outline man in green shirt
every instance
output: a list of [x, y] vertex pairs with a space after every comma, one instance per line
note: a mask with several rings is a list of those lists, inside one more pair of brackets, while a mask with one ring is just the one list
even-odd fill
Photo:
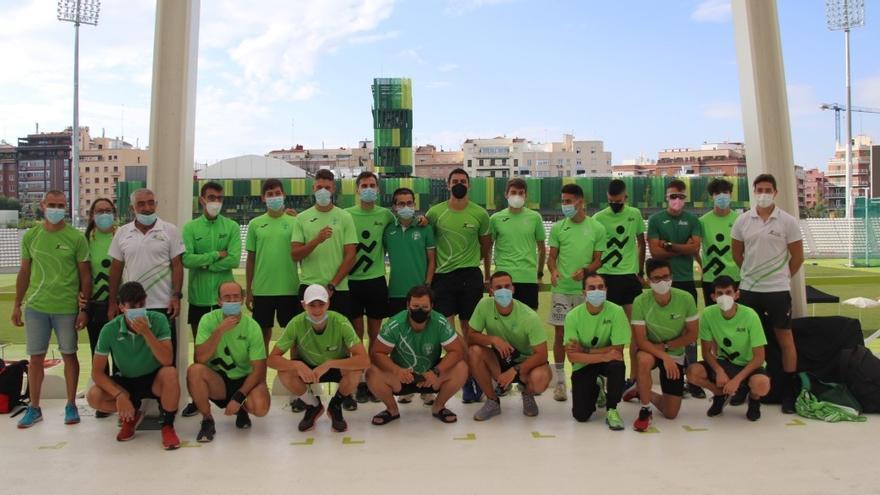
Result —
[[526, 304], [536, 312], [538, 308], [538, 284], [543, 275], [546, 251], [544, 226], [541, 214], [525, 206], [527, 195], [527, 182], [521, 178], [513, 178], [508, 181], [505, 194], [509, 207], [497, 212], [490, 217], [491, 232], [494, 244], [495, 270], [508, 272], [512, 277], [515, 287], [514, 298]]
[[195, 341], [195, 363], [188, 368], [187, 377], [189, 393], [203, 418], [197, 437], [197, 442], [211, 442], [216, 432], [209, 400], [222, 409], [227, 416], [236, 415], [236, 428], [245, 429], [252, 427], [248, 413], [261, 417], [267, 415], [270, 405], [270, 395], [265, 381], [266, 371], [266, 351], [261, 328], [250, 316], [241, 313], [243, 294], [241, 286], [232, 281], [222, 283], [219, 288], [218, 309], [208, 313], [201, 319]]
[[[672, 287], [672, 269], [666, 260], [652, 258], [646, 261], [646, 273], [652, 290], [639, 296], [633, 302], [632, 325], [633, 338], [637, 341], [638, 376], [637, 381], [639, 398], [642, 406], [634, 425], [636, 431], [647, 431], [652, 421], [652, 402], [666, 419], [674, 419], [679, 412], [684, 386], [684, 347], [696, 341], [698, 332], [698, 315], [694, 299], [685, 291]], [[662, 395], [653, 393], [651, 371], [659, 366]]]
[[720, 415], [729, 397], [745, 387], [749, 394], [749, 402], [746, 415], [748, 420], [757, 421], [760, 417], [760, 399], [770, 391], [770, 380], [763, 367], [765, 352], [764, 347], [767, 342], [760, 318], [751, 308], [738, 304], [739, 294], [735, 281], [730, 276], [722, 275], [715, 279], [713, 298], [717, 304], [705, 309], [700, 318], [700, 329], [699, 333], [704, 361], [693, 364], [686, 370], [689, 380], [710, 390], [714, 395], [711, 406], [706, 413], [711, 417]]
[[564, 368], [565, 355], [564, 346], [564, 324], [567, 313], [583, 302], [582, 283], [585, 274], [593, 273], [602, 265], [601, 256], [606, 244], [606, 232], [601, 223], [587, 216], [585, 209], [584, 193], [581, 187], [576, 184], [567, 184], [562, 187], [561, 194], [562, 212], [565, 218], [555, 223], [551, 228], [549, 241], [550, 251], [547, 264], [551, 277], [551, 297], [552, 305], [548, 322], [555, 327], [555, 335], [553, 353], [556, 376], [556, 385], [553, 398], [558, 401], [567, 401]]
[[[449, 173], [447, 184], [451, 197], [446, 201], [432, 206], [425, 215], [434, 229], [434, 235], [437, 246], [436, 262], [437, 266], [432, 288], [436, 295], [436, 307], [449, 321], [454, 329], [454, 317], [458, 315], [463, 336], [467, 336], [468, 322], [477, 304], [482, 297], [486, 281], [491, 273], [491, 251], [492, 245], [489, 216], [485, 209], [468, 199], [469, 176], [464, 169], [456, 168]], [[472, 378], [465, 383], [462, 400], [466, 403], [478, 401], [482, 394]], [[483, 262], [483, 274], [479, 268], [481, 258]]]
[[[370, 389], [385, 405], [386, 409], [375, 416], [371, 422], [376, 426], [384, 425], [400, 417], [399, 410], [393, 396], [418, 393], [438, 395], [432, 403], [432, 415], [444, 423], [457, 422], [457, 415], [445, 407], [447, 402], [465, 382], [468, 376], [468, 368], [464, 361], [464, 350], [460, 339], [448, 322], [440, 313], [433, 311], [433, 293], [426, 285], [417, 285], [409, 290], [406, 298], [408, 310], [393, 316], [384, 325], [371, 349], [373, 365], [366, 373]], [[441, 359], [441, 350], [447, 352]]]
[[586, 276], [583, 280], [585, 302], [579, 305], [568, 313], [565, 320], [565, 335], [567, 356], [572, 365], [572, 415], [579, 422], [586, 422], [596, 410], [601, 384], [596, 382], [600, 375], [607, 379], [606, 414], [605, 422], [611, 430], [619, 431], [625, 428], [616, 407], [623, 394], [625, 367], [623, 359], [623, 347], [631, 341], [631, 330], [627, 316], [621, 306], [606, 300], [608, 291], [604, 277], [594, 273]]
[[523, 414], [530, 417], [538, 416], [539, 410], [534, 397], [546, 390], [552, 376], [548, 363], [547, 339], [543, 324], [535, 311], [524, 303], [514, 299], [516, 287], [510, 274], [503, 271], [496, 271], [490, 278], [490, 297], [481, 299], [472, 316], [468, 336], [468, 357], [470, 370], [478, 384], [486, 392], [487, 400], [483, 406], [473, 417], [478, 421], [483, 421], [501, 413], [500, 400], [492, 385], [493, 378], [503, 390], [515, 382], [523, 384], [522, 397]]
[[702, 289], [704, 304], [707, 307], [715, 303], [713, 297], [714, 292], [713, 283], [716, 278], [722, 276], [727, 276], [738, 283], [740, 279], [739, 268], [734, 260], [731, 245], [731, 233], [734, 223], [740, 214], [730, 209], [732, 184], [724, 179], [716, 178], [711, 181], [706, 189], [713, 200], [714, 208], [699, 218], [702, 231], [702, 254], [701, 258], [702, 274]]
[[[87, 399], [90, 406], [105, 413], [118, 413], [122, 423], [116, 438], [120, 441], [131, 440], [144, 416], [141, 405], [143, 399], [158, 399], [160, 408], [162, 444], [166, 450], [176, 449], [181, 445], [174, 428], [174, 421], [180, 396], [180, 389], [177, 372], [173, 365], [173, 360], [170, 329], [167, 319], [163, 314], [145, 310], [147, 293], [139, 282], [129, 282], [122, 285], [118, 292], [118, 305], [122, 313], [104, 326], [99, 336], [92, 367], [92, 377], [94, 384], [87, 393]], [[107, 372], [108, 358], [112, 354], [116, 373], [110, 377]]]
[[[344, 432], [348, 428], [342, 412], [344, 399], [353, 393], [362, 373], [369, 365], [369, 358], [361, 340], [356, 334], [349, 320], [343, 315], [328, 309], [330, 297], [323, 285], [314, 284], [307, 287], [302, 302], [304, 312], [290, 320], [269, 356], [269, 366], [278, 371], [278, 379], [289, 391], [298, 396], [305, 403], [305, 412], [298, 426], [299, 431], [303, 432], [312, 430], [316, 421], [325, 410], [321, 402], [313, 393], [311, 387], [321, 383], [333, 382], [338, 384], [337, 392], [330, 401], [327, 408], [331, 421], [331, 429], [335, 432]], [[287, 351], [291, 351], [291, 359], [284, 357]]]
[[420, 226], [415, 220], [415, 193], [409, 188], [399, 188], [393, 192], [392, 200], [396, 221], [386, 227], [383, 236], [383, 243], [388, 254], [390, 267], [389, 284], [389, 315], [393, 316], [407, 309], [406, 296], [411, 288], [423, 284], [431, 286], [435, 270], [435, 240], [432, 226]]
[[[28, 371], [29, 405], [24, 415], [18, 422], [18, 428], [28, 428], [43, 419], [40, 404], [41, 387], [44, 375], [44, 361], [53, 329], [62, 355], [68, 403], [65, 407], [65, 424], [77, 424], [80, 420], [75, 402], [79, 371], [79, 362], [77, 356], [77, 331], [87, 326], [87, 317], [84, 304], [78, 306], [78, 301], [86, 301], [91, 293], [91, 282], [88, 246], [84, 235], [64, 222], [67, 200], [64, 192], [53, 190], [46, 193], [39, 206], [45, 220], [26, 231], [21, 242], [21, 263], [16, 280], [15, 298], [11, 314], [12, 324], [19, 327], [25, 326], [27, 349], [30, 359]], [[23, 320], [21, 305], [26, 304]]]

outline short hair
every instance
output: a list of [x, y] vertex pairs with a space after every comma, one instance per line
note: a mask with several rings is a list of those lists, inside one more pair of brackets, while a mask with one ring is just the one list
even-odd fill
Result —
[[280, 180], [273, 178], [265, 180], [262, 186], [261, 191], [261, 195], [265, 195], [267, 191], [272, 189], [279, 188], [284, 192], [283, 184]]
[[764, 182], [768, 182], [772, 184], [774, 192], [778, 190], [776, 180], [774, 176], [770, 174], [760, 174], [754, 179], [753, 183], [753, 187], [756, 187], [758, 183]]
[[244, 290], [240, 284], [237, 281], [233, 280], [226, 280], [228, 281], [221, 282], [218, 286], [217, 290], [218, 298], [221, 294], [221, 291], [223, 286], [229, 284], [235, 284], [239, 289], [242, 295], [244, 295]]
[[372, 178], [376, 180], [378, 186], [378, 184], [379, 180], [377, 175], [371, 171], [362, 171], [356, 178], [356, 187], [358, 187], [361, 181], [368, 178]]
[[505, 193], [509, 192], [510, 188], [522, 189], [527, 192], [527, 184], [525, 180], [521, 178], [510, 178], [506, 184]]
[[147, 295], [143, 286], [139, 282], [131, 281], [125, 283], [120, 286], [117, 292], [117, 302], [120, 304], [126, 304], [131, 305], [140, 303], [146, 301]]
[[707, 187], [707, 191], [710, 196], [722, 193], [732, 193], [732, 184], [728, 181], [724, 179], [719, 178], [715, 178], [711, 180]]
[[392, 204], [396, 203], [398, 195], [408, 194], [412, 196], [415, 201], [415, 193], [409, 188], [405, 187], [401, 187], [396, 189], [393, 193], [392, 198]]
[[738, 284], [734, 280], [734, 279], [727, 275], [721, 275], [716, 278], [713, 283], [713, 291], [719, 288], [733, 287], [734, 290], [738, 290]]
[[667, 268], [671, 270], [671, 266], [669, 262], [665, 260], [656, 258], [649, 258], [645, 263], [645, 273], [649, 276], [655, 271], [662, 268]]
[[335, 177], [332, 171], [325, 169], [321, 169], [316, 172], [315, 176], [315, 180], [328, 180], [335, 181]]
[[586, 289], [587, 281], [588, 278], [593, 277], [598, 277], [602, 279], [603, 283], [607, 284], [607, 282], [603, 275], [598, 273], [598, 272], [593, 271], [595, 272], [591, 272], [585, 273], [585, 274], [582, 280], [582, 289]]
[[561, 189], [561, 194], [570, 194], [575, 196], [579, 198], [583, 198], [584, 194], [583, 190], [579, 185], [575, 184], [565, 184]]
[[464, 176], [468, 179], [468, 183], [470, 178], [468, 173], [462, 168], [455, 168], [448, 174], [447, 183], [451, 182], [453, 175], [466, 175]]
[[66, 198], [66, 194], [62, 191], [57, 189], [53, 189], [44, 193], [43, 199], [45, 200], [45, 198], [51, 195], [54, 196], [61, 196], [65, 198]]
[[674, 179], [666, 185], [666, 190], [670, 189], [674, 189], [680, 192], [686, 191], [686, 185], [683, 180], [678, 179]]
[[200, 192], [200, 196], [204, 196], [207, 190], [214, 190], [218, 191], [222, 193], [223, 191], [223, 186], [218, 183], [213, 181], [209, 181], [202, 185]]
[[432, 306], [434, 305], [434, 294], [430, 287], [426, 285], [416, 285], [410, 289], [407, 293], [406, 298], [406, 302], [407, 306], [408, 306], [412, 298], [415, 298], [427, 296]]
[[155, 196], [155, 194], [151, 189], [147, 188], [139, 188], [132, 192], [130, 196], [130, 203], [133, 207], [136, 202], [135, 198], [139, 194], [149, 194]]
[[511, 278], [511, 282], [512, 280], [512, 276], [508, 272], [501, 270], [495, 272], [491, 275], [489, 280], [490, 284], [496, 279], [498, 278], [507, 277]]
[[626, 185], [624, 181], [619, 179], [614, 179], [609, 182], [608, 189], [608, 195], [615, 196], [620, 194], [626, 192]]

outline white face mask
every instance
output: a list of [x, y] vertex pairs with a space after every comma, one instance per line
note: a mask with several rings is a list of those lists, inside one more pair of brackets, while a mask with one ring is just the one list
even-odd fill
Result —
[[208, 202], [205, 206], [205, 210], [209, 217], [216, 217], [219, 213], [222, 207], [222, 202]]
[[733, 297], [729, 295], [722, 295], [716, 297], [716, 302], [721, 309], [726, 312], [733, 308], [735, 302]]
[[757, 206], [763, 208], [768, 208], [774, 204], [774, 198], [773, 194], [765, 193], [756, 194], [755, 199]]
[[651, 282], [650, 285], [654, 292], [660, 295], [664, 295], [668, 293], [672, 286], [672, 280], [667, 280], [669, 281]]
[[517, 209], [524, 207], [525, 200], [524, 196], [511, 194], [507, 199], [509, 207]]

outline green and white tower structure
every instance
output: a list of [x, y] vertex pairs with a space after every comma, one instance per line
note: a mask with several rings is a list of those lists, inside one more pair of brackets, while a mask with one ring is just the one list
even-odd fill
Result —
[[413, 126], [412, 81], [408, 78], [375, 78], [372, 85], [373, 101], [372, 111], [374, 127], [374, 158], [375, 172], [384, 177], [411, 177], [413, 169], [413, 157], [412, 130]]

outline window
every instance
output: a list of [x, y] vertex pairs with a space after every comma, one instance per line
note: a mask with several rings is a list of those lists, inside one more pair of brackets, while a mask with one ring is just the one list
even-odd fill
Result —
[[513, 159], [513, 161], [514, 167], [518, 167], [518, 159]]
[[467, 162], [467, 166], [468, 168], [472, 168], [472, 160], [469, 159]]
[[482, 167], [483, 165], [484, 160], [483, 159], [479, 159], [478, 162], [478, 166]]
[[86, 166], [85, 168], [85, 172], [87, 173], [90, 172], [90, 167]]
[[119, 170], [118, 171], [118, 166], [114, 166], [113, 168], [113, 172], [118, 172]]
[[[104, 166], [104, 171], [105, 173], [109, 171], [109, 167], [108, 166]], [[115, 160], [115, 157], [114, 158]]]

